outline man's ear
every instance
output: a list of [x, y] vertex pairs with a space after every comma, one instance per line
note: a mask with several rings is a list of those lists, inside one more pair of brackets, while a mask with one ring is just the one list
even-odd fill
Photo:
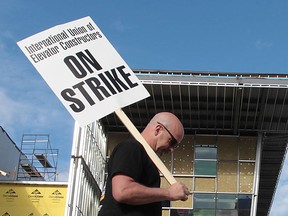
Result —
[[154, 134], [156, 136], [160, 133], [161, 127], [158, 123], [155, 127]]

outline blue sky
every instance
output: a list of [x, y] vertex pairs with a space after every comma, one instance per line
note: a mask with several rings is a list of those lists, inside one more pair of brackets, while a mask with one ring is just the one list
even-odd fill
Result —
[[[67, 180], [71, 150], [74, 121], [70, 115], [45, 82], [21, 51], [16, 43], [25, 38], [54, 26], [88, 16], [92, 18], [122, 57], [131, 68], [144, 69], [212, 71], [221, 72], [270, 73], [277, 73], [288, 74], [288, 0], [243, 0], [239, 1], [227, 0], [164, 0], [153, 1], [143, 0], [113, 0], [55, 1], [10, 0], [0, 2], [0, 102], [0, 124], [20, 147], [22, 133], [45, 133], [50, 134], [51, 143], [53, 148], [59, 148], [59, 161], [58, 166], [59, 180]], [[283, 216], [288, 214], [288, 186], [287, 182], [288, 168], [285, 162], [272, 210], [270, 216]]]

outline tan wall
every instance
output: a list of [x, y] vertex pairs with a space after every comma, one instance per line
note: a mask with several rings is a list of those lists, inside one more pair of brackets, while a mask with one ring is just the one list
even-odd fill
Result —
[[67, 185], [47, 185], [33, 184], [32, 185], [30, 181], [29, 184], [13, 183], [0, 183], [0, 215], [21, 216], [19, 215], [27, 216], [25, 215], [41, 216], [45, 215], [54, 216], [64, 215], [67, 189]]

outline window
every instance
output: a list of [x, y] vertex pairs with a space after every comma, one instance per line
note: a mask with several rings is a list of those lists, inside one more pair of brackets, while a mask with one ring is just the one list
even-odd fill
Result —
[[193, 216], [193, 211], [188, 209], [171, 209], [171, 211], [170, 216]]
[[239, 211], [240, 209], [243, 210], [250, 210], [251, 208], [251, 195], [247, 195], [249, 194], [245, 195], [239, 195], [238, 206]]
[[247, 194], [248, 195], [239, 195], [238, 202], [238, 215], [241, 216], [250, 216], [251, 204], [252, 196]]
[[217, 172], [217, 148], [214, 146], [216, 145], [196, 145], [195, 152], [195, 175], [209, 175], [216, 176]]
[[216, 194], [196, 194], [198, 193], [194, 194], [194, 209], [215, 209], [215, 206]]
[[194, 212], [194, 216], [215, 216], [216, 214], [214, 209], [195, 209]]
[[219, 216], [250, 216], [251, 202], [252, 196], [249, 194], [239, 194], [241, 195], [235, 194], [213, 194], [195, 193], [194, 196], [194, 215], [203, 216], [203, 215], [208, 216], [216, 215]]
[[218, 194], [217, 197], [216, 208], [219, 209], [237, 209], [237, 195], [233, 194]]

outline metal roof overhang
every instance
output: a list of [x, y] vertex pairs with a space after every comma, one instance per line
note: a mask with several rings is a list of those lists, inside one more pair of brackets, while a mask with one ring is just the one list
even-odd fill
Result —
[[[288, 139], [288, 76], [280, 74], [258, 74], [236, 73], [224, 73], [187, 71], [139, 70], [133, 69], [134, 72], [150, 93], [150, 97], [128, 106], [122, 109], [138, 129], [140, 131], [142, 130], [154, 114], [161, 111], [170, 111], [177, 115], [182, 122], [185, 129], [185, 134], [253, 135], [254, 136], [259, 133], [263, 133], [263, 141], [260, 176], [259, 192], [257, 214], [262, 216], [268, 214], [273, 198], [286, 151], [286, 146]], [[106, 130], [116, 132], [127, 131], [115, 114], [110, 114], [101, 120]]]

